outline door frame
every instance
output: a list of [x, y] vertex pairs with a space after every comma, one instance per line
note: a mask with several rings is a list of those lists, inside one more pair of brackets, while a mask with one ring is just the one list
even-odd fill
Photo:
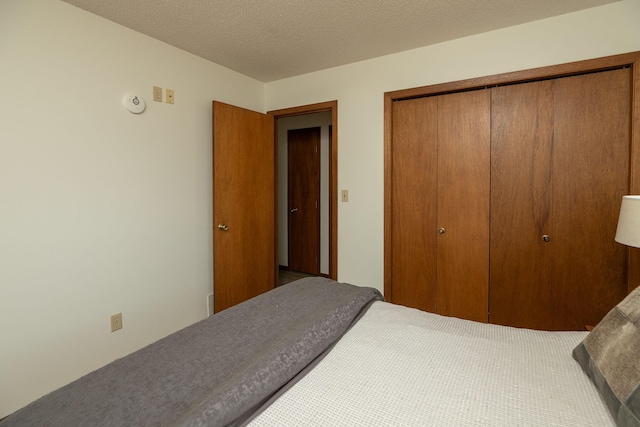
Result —
[[[525, 70], [413, 88], [394, 91], [384, 93], [384, 262], [384, 294], [386, 300], [392, 301], [391, 261], [392, 199], [392, 181], [391, 171], [392, 165], [393, 103], [400, 100], [477, 89], [490, 86], [513, 84], [601, 71], [622, 67], [632, 68], [631, 101], [630, 194], [640, 194], [640, 168], [635, 166], [640, 164], [640, 51], [628, 53]], [[640, 250], [628, 248], [628, 293], [640, 285]]]
[[[274, 133], [274, 143], [276, 151], [276, 164], [277, 166], [278, 126], [278, 119], [282, 118], [328, 111], [331, 111], [331, 134], [329, 138], [329, 272], [328, 276], [330, 279], [337, 280], [337, 230], [338, 226], [337, 205], [337, 197], [338, 193], [337, 186], [337, 157], [338, 152], [337, 147], [338, 140], [337, 136], [338, 130], [337, 122], [338, 112], [338, 100], [330, 101], [276, 110], [268, 111], [267, 114], [273, 115], [275, 120]], [[278, 252], [278, 226], [276, 221], [275, 247], [276, 259]], [[278, 273], [278, 261], [277, 258], [274, 267], [277, 275]], [[276, 200], [278, 190], [276, 185]]]

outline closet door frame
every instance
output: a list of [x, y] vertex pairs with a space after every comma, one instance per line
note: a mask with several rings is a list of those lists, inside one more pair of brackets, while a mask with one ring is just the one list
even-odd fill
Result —
[[[632, 81], [631, 86], [632, 98], [631, 102], [630, 159], [630, 194], [640, 194], [640, 51], [629, 53], [538, 68], [420, 87], [388, 92], [384, 94], [384, 217], [384, 292], [386, 300], [393, 302], [392, 273], [391, 235], [393, 222], [392, 211], [393, 186], [392, 177], [392, 167], [393, 103], [400, 100], [465, 91], [501, 85], [542, 80], [626, 67], [631, 68]], [[640, 249], [630, 248], [628, 252], [629, 266], [627, 281], [628, 293], [640, 285]]]

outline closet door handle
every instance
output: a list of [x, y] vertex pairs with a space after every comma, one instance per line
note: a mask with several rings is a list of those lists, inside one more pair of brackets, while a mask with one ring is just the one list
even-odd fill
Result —
[[294, 213], [298, 211], [298, 208], [293, 208], [289, 211], [292, 213]]
[[545, 235], [542, 236], [542, 240], [545, 242], [549, 242], [551, 240], [550, 236], [545, 234]]
[[444, 230], [446, 229], [442, 227], [438, 229], [438, 233], [440, 234], [444, 234], [446, 230]]
[[218, 225], [218, 228], [223, 231], [228, 231], [229, 229], [229, 228], [226, 224], [222, 223]]

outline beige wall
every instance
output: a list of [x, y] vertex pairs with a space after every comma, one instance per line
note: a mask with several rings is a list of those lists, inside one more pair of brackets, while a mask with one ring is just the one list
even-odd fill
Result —
[[[34, 399], [148, 343], [204, 318], [207, 313], [206, 297], [212, 288], [211, 207], [211, 101], [215, 99], [260, 111], [264, 109], [264, 84], [132, 31], [57, 0], [1, 0], [0, 11], [0, 418]], [[147, 111], [133, 116], [121, 106], [122, 97], [129, 92], [146, 97]], [[152, 85], [175, 90], [175, 105], [151, 101]], [[109, 315], [122, 311], [124, 328], [113, 334], [109, 328]]]
[[383, 99], [383, 92], [471, 78], [640, 50], [640, 0], [627, 0], [600, 7], [413, 50], [269, 83], [266, 86], [266, 109], [271, 110], [338, 99], [338, 189], [349, 189], [349, 203], [338, 203], [338, 277], [340, 281], [383, 289], [383, 206], [384, 202]]

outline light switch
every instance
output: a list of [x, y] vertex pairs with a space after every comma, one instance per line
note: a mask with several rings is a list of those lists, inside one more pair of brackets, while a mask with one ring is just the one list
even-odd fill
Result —
[[162, 88], [157, 86], [153, 86], [153, 101], [160, 102], [162, 102]]
[[341, 201], [343, 202], [347, 202], [349, 201], [349, 197], [348, 190], [342, 190], [341, 193]]

